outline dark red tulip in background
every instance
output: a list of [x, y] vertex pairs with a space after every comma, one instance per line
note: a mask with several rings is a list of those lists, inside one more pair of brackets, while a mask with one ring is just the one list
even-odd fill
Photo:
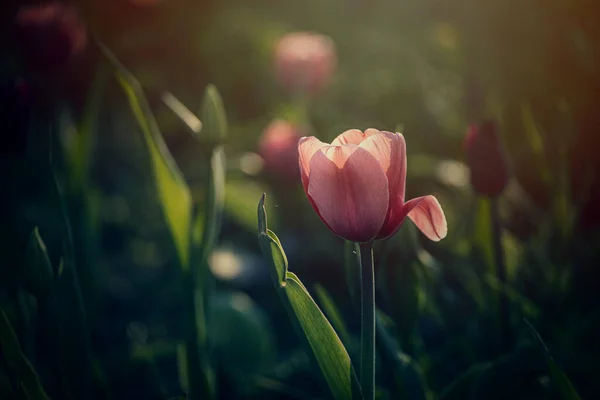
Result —
[[497, 127], [495, 123], [491, 121], [486, 121], [479, 125], [470, 125], [465, 139], [464, 148], [466, 155], [466, 160], [470, 170], [470, 176], [471, 184], [475, 191], [483, 196], [494, 197], [500, 195], [508, 183], [510, 174], [509, 170], [508, 161], [497, 132]]

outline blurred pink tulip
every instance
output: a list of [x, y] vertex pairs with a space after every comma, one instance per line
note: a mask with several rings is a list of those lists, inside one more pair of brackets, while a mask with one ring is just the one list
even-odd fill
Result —
[[263, 157], [265, 169], [272, 174], [278, 176], [288, 178], [297, 176], [298, 170], [298, 149], [297, 145], [301, 135], [298, 127], [287, 121], [278, 119], [273, 121], [265, 130], [259, 142], [259, 154]]
[[369, 129], [364, 132], [353, 129], [342, 133], [329, 145], [313, 137], [302, 137], [298, 144], [300, 169], [302, 182], [307, 198], [324, 223], [337, 235], [352, 242], [367, 242], [392, 236], [398, 231], [407, 215], [425, 236], [434, 241], [442, 240], [447, 235], [447, 225], [444, 213], [437, 199], [430, 195], [413, 199], [405, 203], [406, 157], [406, 144], [402, 134]]
[[16, 31], [19, 48], [29, 68], [51, 74], [65, 67], [70, 60], [77, 54], [83, 51], [87, 44], [87, 36], [85, 28], [73, 7], [57, 2], [43, 4], [23, 6], [18, 12], [16, 19]]
[[309, 32], [297, 32], [285, 35], [278, 42], [275, 48], [275, 70], [277, 79], [282, 86], [291, 91], [305, 91], [309, 93], [315, 93], [322, 89], [329, 81], [336, 67], [337, 62], [334, 43], [329, 37]]
[[496, 125], [491, 121], [487, 121], [479, 125], [471, 125], [468, 130], [465, 138], [464, 147], [467, 161], [470, 171], [470, 177], [471, 185], [477, 193], [490, 197], [495, 197], [501, 194], [508, 183], [510, 174], [507, 158], [497, 133]]

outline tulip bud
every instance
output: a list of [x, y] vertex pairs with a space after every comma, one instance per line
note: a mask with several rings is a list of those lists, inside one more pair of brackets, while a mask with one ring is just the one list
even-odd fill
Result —
[[2, 126], [2, 136], [0, 140], [0, 155], [20, 155], [24, 154], [27, 144], [27, 137], [32, 96], [30, 87], [25, 81], [19, 80], [13, 80], [0, 86], [0, 109], [1, 111], [0, 126]]
[[19, 50], [28, 67], [37, 72], [44, 72], [51, 75], [64, 68], [75, 56], [83, 51], [87, 43], [86, 31], [74, 9], [66, 5], [57, 2], [48, 4], [24, 6], [19, 10], [16, 19], [16, 33]]
[[274, 62], [276, 77], [283, 87], [292, 92], [300, 91], [306, 93], [314, 93], [320, 91], [329, 81], [337, 65], [334, 43], [330, 38], [322, 35], [305, 32], [297, 32], [285, 35], [278, 42], [275, 48], [275, 55]]
[[221, 97], [216, 87], [210, 84], [205, 91], [200, 114], [202, 125], [201, 136], [210, 140], [219, 141], [226, 139], [228, 126], [225, 111]]
[[297, 144], [301, 136], [300, 129], [291, 123], [284, 120], [274, 120], [265, 130], [259, 142], [259, 153], [264, 161], [264, 166], [267, 171], [272, 174], [284, 178], [294, 178], [298, 176], [298, 153]]
[[464, 144], [467, 162], [470, 170], [470, 177], [471, 185], [477, 193], [490, 197], [495, 197], [501, 194], [508, 183], [510, 173], [507, 158], [503, 147], [497, 132], [497, 128], [495, 123], [491, 121], [487, 121], [479, 125], [471, 125], [467, 133]]

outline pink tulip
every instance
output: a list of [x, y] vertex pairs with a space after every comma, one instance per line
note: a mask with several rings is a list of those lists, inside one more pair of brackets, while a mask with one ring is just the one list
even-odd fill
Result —
[[333, 41], [328, 37], [310, 32], [297, 32], [285, 35], [278, 42], [275, 48], [275, 56], [274, 60], [276, 76], [281, 85], [291, 91], [299, 90], [314, 93], [322, 89], [330, 79], [336, 67], [336, 56]]
[[392, 236], [398, 231], [407, 215], [425, 236], [434, 241], [442, 240], [447, 235], [447, 224], [442, 208], [435, 197], [430, 195], [413, 199], [405, 202], [406, 158], [406, 144], [402, 134], [369, 129], [363, 133], [355, 128], [342, 133], [330, 145], [322, 142], [314, 137], [302, 137], [298, 145], [302, 184], [309, 201], [322, 220], [336, 235], [353, 242], [367, 242]]
[[282, 177], [293, 177], [297, 176], [298, 170], [298, 149], [297, 144], [300, 137], [299, 128], [287, 121], [278, 119], [274, 121], [267, 127], [260, 140], [259, 147], [259, 153], [262, 157], [264, 161], [265, 169], [272, 174]]

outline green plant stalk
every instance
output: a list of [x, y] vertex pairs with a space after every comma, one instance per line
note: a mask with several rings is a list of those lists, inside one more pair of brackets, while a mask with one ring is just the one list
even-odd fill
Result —
[[501, 340], [502, 348], [510, 349], [511, 343], [510, 316], [508, 301], [505, 291], [507, 280], [507, 274], [503, 247], [502, 247], [500, 218], [498, 198], [492, 198], [490, 201], [490, 207], [492, 230], [492, 244], [494, 261], [498, 280], [501, 288], [499, 292], [499, 311], [501, 334]]
[[55, 124], [52, 123], [49, 137], [48, 148], [49, 153], [48, 160], [54, 191], [56, 195], [65, 232], [65, 238], [63, 242], [64, 260], [65, 265], [63, 276], [58, 279], [57, 288], [58, 293], [62, 293], [62, 303], [59, 299], [59, 307], [63, 306], [68, 311], [59, 316], [60, 320], [62, 364], [67, 370], [64, 378], [67, 382], [69, 393], [74, 398], [88, 398], [94, 378], [93, 363], [90, 341], [88, 334], [88, 325], [85, 305], [77, 270], [73, 232], [65, 194], [58, 178], [53, 158], [55, 141], [54, 132]]
[[359, 377], [363, 395], [365, 400], [373, 400], [375, 397], [375, 328], [376, 324], [375, 315], [375, 282], [374, 275], [373, 242], [359, 244], [359, 253], [361, 269], [361, 347], [360, 368]]
[[183, 274], [186, 309], [185, 345], [186, 353], [186, 366], [188, 379], [187, 398], [191, 400], [212, 399], [214, 396], [212, 373], [207, 359], [206, 336], [207, 338], [206, 330], [205, 311], [203, 293], [198, 289], [191, 268]]
[[[207, 332], [209, 303], [211, 294], [213, 290], [213, 277], [209, 269], [209, 258], [214, 248], [220, 228], [224, 197], [225, 175], [224, 167], [225, 163], [225, 154], [222, 146], [215, 146], [209, 159], [206, 179], [208, 188], [204, 218], [191, 225], [191, 233], [190, 266], [184, 275], [188, 308], [189, 312], [187, 319], [189, 326], [186, 330], [186, 352], [189, 382], [188, 381], [189, 399], [211, 399], [216, 397], [215, 375], [211, 363], [210, 345]], [[195, 218], [203, 218], [200, 214]]]

